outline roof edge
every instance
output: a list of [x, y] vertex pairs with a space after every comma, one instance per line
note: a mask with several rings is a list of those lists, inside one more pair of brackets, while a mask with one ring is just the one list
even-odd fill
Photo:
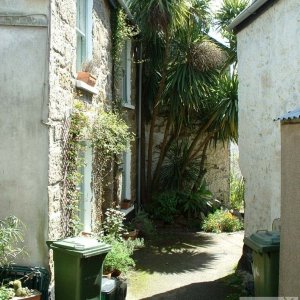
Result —
[[116, 8], [116, 3], [117, 1], [122, 8], [123, 8], [127, 15], [130, 20], [132, 21], [134, 20], [133, 16], [130, 11], [128, 7], [124, 1], [122, 0], [109, 0], [110, 4], [115, 8]]
[[270, 7], [278, 0], [257, 0], [254, 2], [244, 10], [229, 24], [228, 29], [229, 31], [233, 31], [237, 33], [243, 29], [251, 23]]

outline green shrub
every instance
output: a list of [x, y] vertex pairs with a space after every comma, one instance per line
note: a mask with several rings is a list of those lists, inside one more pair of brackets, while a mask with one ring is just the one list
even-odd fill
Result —
[[148, 214], [145, 212], [141, 210], [140, 210], [132, 221], [136, 228], [140, 230], [142, 234], [147, 236], [151, 235], [155, 232], [155, 228], [153, 223]]
[[230, 203], [232, 208], [237, 210], [241, 210], [244, 206], [244, 198], [245, 188], [244, 179], [243, 177], [239, 178], [236, 175], [232, 174], [231, 173], [230, 180]]
[[198, 218], [206, 215], [210, 212], [215, 211], [218, 206], [219, 208], [219, 201], [216, 199], [214, 199], [212, 194], [207, 187], [206, 182], [203, 180], [200, 185], [196, 192], [186, 193], [180, 193], [180, 202], [181, 208], [180, 210], [187, 214], [188, 218]]
[[7, 300], [12, 299], [12, 298], [14, 295], [14, 293], [12, 289], [2, 286], [0, 286], [0, 300]]
[[122, 238], [122, 234], [123, 234], [125, 230], [123, 222], [125, 219], [125, 214], [119, 210], [117, 209], [109, 208], [105, 213], [105, 221], [104, 219], [103, 226], [104, 234], [109, 236], [113, 238], [114, 239], [121, 240]]
[[23, 252], [24, 253], [23, 248], [18, 247], [23, 241], [23, 232], [25, 227], [21, 221], [14, 216], [10, 216], [0, 221], [0, 266], [7, 265], [14, 261], [17, 256]]
[[213, 213], [208, 215], [204, 220], [202, 227], [203, 230], [207, 232], [212, 232], [216, 233], [225, 232], [231, 232], [238, 231], [242, 229], [243, 229], [243, 224], [238, 218], [234, 216], [228, 211], [220, 210], [218, 210]]
[[165, 192], [158, 195], [154, 198], [154, 206], [153, 213], [154, 217], [167, 223], [171, 223], [175, 220], [174, 219], [178, 214], [178, 206], [179, 198], [177, 193], [175, 192]]
[[111, 244], [112, 248], [111, 251], [109, 251], [104, 261], [104, 263], [103, 268], [105, 272], [110, 272], [114, 270], [118, 270], [122, 272], [122, 273], [126, 273], [129, 269], [130, 267], [134, 267], [135, 266], [135, 262], [134, 261], [131, 257], [133, 253], [133, 249], [134, 247], [127, 245], [126, 241], [122, 241], [114, 240], [115, 241], [109, 240], [111, 241], [107, 241]]

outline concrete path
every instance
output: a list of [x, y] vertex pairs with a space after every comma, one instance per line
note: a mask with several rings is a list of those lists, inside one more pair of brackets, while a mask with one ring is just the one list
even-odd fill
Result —
[[158, 237], [143, 249], [137, 251], [135, 255], [137, 263], [136, 270], [128, 274], [128, 293], [127, 300], [139, 300], [143, 299], [164, 300], [174, 299], [195, 300], [221, 300], [226, 299], [227, 295], [235, 292], [232, 288], [228, 286], [222, 278], [232, 273], [237, 264], [242, 252], [243, 232], [215, 234], [205, 233], [165, 232]]

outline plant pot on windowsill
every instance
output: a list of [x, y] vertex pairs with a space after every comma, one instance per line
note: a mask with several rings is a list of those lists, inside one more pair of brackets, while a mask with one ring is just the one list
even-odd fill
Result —
[[87, 84], [93, 87], [94, 87], [96, 83], [96, 79], [97, 79], [95, 76], [88, 72], [81, 71], [77, 73], [77, 80], [79, 80], [86, 83]]
[[132, 205], [132, 204], [131, 200], [124, 199], [123, 201], [122, 199], [121, 205], [121, 209], [127, 209], [131, 207]]

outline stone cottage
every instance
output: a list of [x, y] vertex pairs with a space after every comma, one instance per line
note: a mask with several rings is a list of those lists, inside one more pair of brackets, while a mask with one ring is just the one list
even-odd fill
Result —
[[[116, 200], [127, 199], [140, 203], [141, 169], [141, 100], [141, 64], [134, 63], [139, 57], [139, 45], [133, 40], [127, 39], [124, 43], [118, 68], [121, 73], [119, 77], [114, 76], [113, 37], [112, 16], [122, 7], [130, 23], [130, 13], [122, 0], [2, 0], [0, 7], [0, 33], [2, 40], [0, 47], [0, 54], [2, 65], [0, 72], [0, 96], [1, 100], [0, 121], [0, 218], [15, 214], [27, 227], [24, 245], [30, 255], [23, 264], [35, 266], [48, 266], [49, 262], [46, 241], [59, 239], [65, 235], [70, 222], [65, 213], [69, 203], [64, 202], [65, 184], [65, 176], [64, 167], [66, 163], [65, 146], [76, 101], [80, 102], [88, 111], [95, 112], [104, 107], [108, 110], [116, 99], [121, 97], [121, 108], [124, 119], [135, 134], [135, 139], [124, 154], [122, 166], [113, 175], [117, 182], [105, 190], [105, 197]], [[84, 161], [81, 172], [81, 183], [76, 187], [80, 190], [79, 209], [79, 217], [85, 231], [92, 230], [99, 218], [96, 212], [97, 204], [93, 186], [94, 157], [90, 139], [81, 140], [87, 146], [81, 156]], [[208, 160], [213, 167], [208, 180], [210, 186], [217, 195], [225, 198], [229, 189], [229, 170], [228, 147], [219, 153], [214, 151]], [[93, 87], [78, 79], [77, 75], [87, 61], [95, 61], [96, 85]]]
[[[13, 1], [3, 0], [0, 7], [0, 34], [2, 38], [0, 53], [2, 64], [0, 75], [1, 104], [0, 117], [0, 135], [1, 139], [0, 154], [0, 219], [10, 215], [15, 215], [23, 221], [27, 228], [25, 236], [25, 247], [30, 255], [26, 259], [26, 265], [48, 266], [47, 240], [59, 239], [65, 235], [63, 224], [68, 223], [63, 212], [65, 205], [62, 200], [64, 176], [63, 167], [65, 162], [64, 152], [65, 140], [68, 133], [69, 120], [73, 113], [75, 99], [91, 110], [97, 111], [100, 106], [112, 107], [114, 86], [118, 86], [118, 94], [122, 98], [121, 109], [125, 119], [132, 132], [136, 133], [137, 97], [138, 65], [133, 63], [138, 48], [132, 40], [125, 41], [120, 61], [121, 77], [116, 79], [113, 75], [112, 32], [111, 18], [114, 12], [122, 7], [129, 17], [128, 9], [122, 1], [94, 0], [38, 0], [34, 1], [24, 0]], [[79, 203], [81, 221], [85, 231], [90, 231], [96, 223], [94, 210], [96, 206], [92, 188], [93, 154], [91, 147], [87, 147], [82, 156], [84, 160], [81, 183], [78, 187], [81, 192]], [[133, 141], [124, 155], [121, 180], [108, 192], [110, 197], [117, 193], [122, 198], [136, 200], [136, 153], [137, 143]], [[95, 68], [97, 84], [93, 87], [77, 79], [77, 72], [82, 70], [83, 63], [90, 60], [97, 61]], [[87, 139], [84, 143], [91, 143]]]
[[[300, 68], [300, 50], [297, 38], [300, 30], [299, 18], [300, 14], [300, 2], [292, 0], [256, 0], [231, 23], [230, 28], [237, 34], [238, 48], [239, 100], [239, 132], [240, 164], [241, 170], [246, 181], [245, 210], [245, 224], [246, 236], [263, 229], [271, 230], [274, 219], [281, 217], [281, 200], [283, 207], [285, 198], [283, 186], [282, 167], [281, 161], [282, 151], [281, 139], [280, 122], [274, 122], [274, 119], [300, 106]], [[295, 289], [288, 288], [287, 281], [291, 282], [294, 287], [299, 286], [298, 277], [291, 274], [298, 274], [299, 266], [295, 264], [296, 272], [283, 268], [281, 256], [280, 280], [279, 289], [280, 295], [287, 296], [300, 296], [299, 294], [293, 294]], [[298, 239], [299, 232], [292, 231], [293, 237]]]

